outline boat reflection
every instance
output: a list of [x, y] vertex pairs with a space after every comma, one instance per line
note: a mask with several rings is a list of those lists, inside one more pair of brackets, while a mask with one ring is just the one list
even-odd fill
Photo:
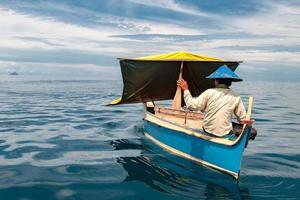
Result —
[[[230, 176], [199, 165], [195, 163], [167, 153], [159, 152], [152, 153], [150, 149], [145, 149], [146, 146], [141, 144], [134, 144], [126, 140], [120, 140], [111, 142], [115, 149], [134, 148], [143, 148], [144, 150], [143, 155], [136, 157], [121, 157], [117, 159], [117, 162], [123, 165], [123, 168], [127, 171], [128, 175], [124, 181], [138, 181], [142, 182], [153, 189], [157, 191], [187, 198], [193, 198], [206, 197], [206, 199], [218, 199], [223, 198], [228, 199], [243, 199], [241, 196], [241, 190], [235, 180]], [[247, 189], [243, 188], [242, 191], [244, 197], [248, 196], [249, 197]]]

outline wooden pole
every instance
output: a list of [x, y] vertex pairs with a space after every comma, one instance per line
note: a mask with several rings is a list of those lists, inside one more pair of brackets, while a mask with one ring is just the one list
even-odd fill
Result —
[[248, 107], [246, 115], [246, 120], [250, 120], [251, 115], [252, 111], [253, 101], [253, 97], [251, 96], [250, 95], [249, 100]]
[[[248, 120], [252, 119], [251, 118], [253, 103], [253, 97], [251, 96], [250, 95], [249, 100], [248, 107], [245, 119]], [[242, 133], [244, 132], [246, 127], [247, 127], [247, 124], [244, 124], [242, 130], [241, 134]]]
[[[172, 109], [180, 110], [181, 107], [182, 93], [181, 89], [178, 85], [177, 88], [172, 104]], [[182, 78], [183, 66], [183, 62], [184, 64], [183, 60], [181, 63], [179, 75], [179, 79]]]

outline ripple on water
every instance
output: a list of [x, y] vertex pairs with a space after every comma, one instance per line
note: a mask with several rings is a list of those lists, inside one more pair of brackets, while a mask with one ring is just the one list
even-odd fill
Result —
[[264, 118], [257, 118], [256, 116], [255, 121], [258, 122], [272, 122], [276, 120]]
[[[244, 172], [249, 176], [261, 176], [272, 177], [291, 178], [295, 178], [300, 179], [300, 173], [299, 175], [298, 170], [300, 167], [299, 158], [300, 154], [292, 155], [284, 155], [272, 153], [269, 153], [265, 154], [257, 154], [249, 156], [248, 156], [244, 159], [248, 162], [244, 162], [245, 169]], [[257, 170], [257, 167], [259, 167], [259, 170]]]
[[79, 124], [81, 125], [77, 125], [72, 128], [82, 130], [89, 129], [90, 129], [94, 127], [93, 125], [87, 124]]
[[102, 123], [102, 127], [104, 128], [111, 129], [115, 129], [125, 127], [126, 124], [125, 124], [123, 120], [112, 120]]
[[242, 191], [241, 196], [246, 196], [249, 198], [260, 199], [294, 199], [294, 200], [298, 199], [300, 193], [299, 192], [295, 184], [296, 181], [299, 186], [299, 182], [295, 179], [291, 178], [276, 177], [262, 176], [248, 176], [243, 178], [240, 182], [240, 186], [241, 188], [246, 187], [246, 183], [249, 182], [256, 183], [251, 186], [250, 194], [245, 195]]

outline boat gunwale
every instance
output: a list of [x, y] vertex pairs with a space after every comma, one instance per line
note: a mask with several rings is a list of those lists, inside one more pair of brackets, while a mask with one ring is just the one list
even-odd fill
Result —
[[[235, 141], [231, 141], [227, 139], [223, 138], [213, 137], [206, 135], [200, 132], [198, 132], [192, 129], [169, 121], [159, 117], [147, 111], [145, 111], [144, 115], [145, 115], [143, 119], [145, 120], [166, 128], [188, 135], [203, 139], [204, 140], [222, 145], [231, 147], [239, 144], [241, 141], [243, 137], [247, 132], [250, 126], [247, 125], [243, 130], [243, 131], [238, 137]], [[183, 131], [177, 130], [171, 127], [167, 126], [167, 127], [160, 124], [159, 123], [159, 122], [152, 121], [151, 119], [147, 118], [147, 114], [148, 115], [157, 119], [161, 121], [177, 127], [181, 129], [183, 129]]]

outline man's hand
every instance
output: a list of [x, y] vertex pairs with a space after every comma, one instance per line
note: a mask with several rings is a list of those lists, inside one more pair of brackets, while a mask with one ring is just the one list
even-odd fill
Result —
[[178, 78], [177, 84], [183, 91], [186, 90], [190, 89], [188, 88], [188, 84], [187, 83], [184, 79], [180, 78], [179, 80]]
[[253, 119], [251, 119], [249, 120], [244, 119], [240, 121], [241, 124], [252, 125], [254, 125], [252, 124], [256, 121]]

